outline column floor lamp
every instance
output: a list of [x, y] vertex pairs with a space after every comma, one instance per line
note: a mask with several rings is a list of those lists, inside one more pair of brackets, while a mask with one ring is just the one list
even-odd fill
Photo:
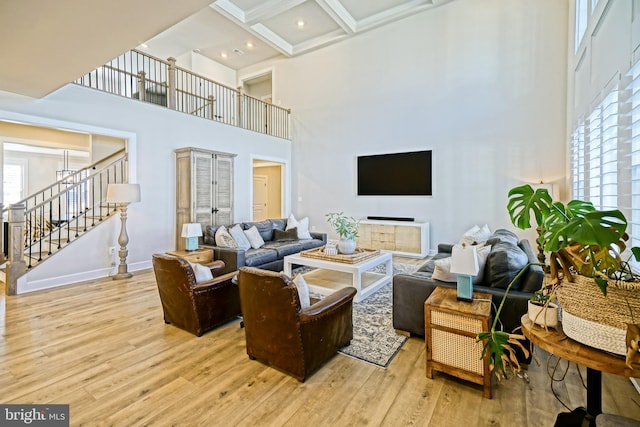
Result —
[[128, 253], [127, 247], [129, 239], [126, 229], [127, 212], [127, 208], [130, 203], [140, 202], [140, 191], [139, 184], [108, 184], [106, 200], [109, 203], [117, 203], [119, 207], [121, 218], [121, 228], [118, 240], [120, 247], [118, 254], [121, 262], [118, 266], [118, 273], [111, 277], [115, 280], [128, 278], [132, 276], [128, 271], [126, 260]]

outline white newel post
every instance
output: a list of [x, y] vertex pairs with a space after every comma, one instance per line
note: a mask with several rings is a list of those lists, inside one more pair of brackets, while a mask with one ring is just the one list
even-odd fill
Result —
[[8, 215], [9, 228], [8, 233], [9, 238], [8, 253], [9, 251], [6, 272], [6, 295], [17, 295], [17, 284], [18, 278], [22, 276], [26, 271], [26, 263], [24, 259], [24, 245], [25, 217], [24, 212], [25, 206], [21, 204], [9, 206]]
[[168, 76], [167, 99], [167, 107], [173, 110], [176, 110], [177, 99], [176, 78], [176, 59], [170, 56], [167, 60], [169, 64], [168, 69]]

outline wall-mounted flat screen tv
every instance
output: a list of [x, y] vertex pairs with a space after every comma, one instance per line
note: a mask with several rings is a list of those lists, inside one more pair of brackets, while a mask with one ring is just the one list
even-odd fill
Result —
[[421, 151], [397, 153], [361, 156], [357, 157], [357, 195], [362, 196], [432, 196], [432, 150]]

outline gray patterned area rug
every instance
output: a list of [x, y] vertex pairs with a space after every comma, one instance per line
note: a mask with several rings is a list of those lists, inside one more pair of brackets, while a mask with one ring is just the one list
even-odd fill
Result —
[[[358, 303], [353, 302], [353, 339], [349, 345], [340, 349], [339, 353], [364, 361], [383, 368], [387, 367], [407, 339], [407, 337], [396, 333], [392, 324], [392, 285], [388, 284], [364, 300]], [[394, 263], [394, 275], [400, 273], [411, 273], [419, 267], [411, 264]], [[320, 296], [311, 294], [312, 298]]]

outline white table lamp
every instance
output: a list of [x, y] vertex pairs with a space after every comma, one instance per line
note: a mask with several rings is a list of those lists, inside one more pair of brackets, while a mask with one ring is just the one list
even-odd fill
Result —
[[463, 244], [454, 246], [452, 251], [451, 266], [450, 272], [457, 274], [457, 299], [469, 302], [473, 300], [473, 276], [477, 275], [479, 271], [479, 264], [477, 252], [477, 247], [474, 245], [467, 245]]
[[118, 241], [120, 248], [119, 253], [120, 263], [118, 267], [118, 273], [112, 277], [114, 280], [128, 278], [133, 275], [127, 271], [126, 259], [128, 254], [127, 246], [129, 239], [126, 229], [127, 211], [128, 203], [140, 202], [140, 189], [139, 184], [109, 184], [107, 190], [106, 201], [109, 203], [118, 203], [121, 215], [121, 229]]
[[185, 223], [182, 227], [181, 237], [185, 238], [185, 249], [188, 251], [194, 251], [198, 249], [198, 237], [203, 236], [202, 227], [200, 223]]

